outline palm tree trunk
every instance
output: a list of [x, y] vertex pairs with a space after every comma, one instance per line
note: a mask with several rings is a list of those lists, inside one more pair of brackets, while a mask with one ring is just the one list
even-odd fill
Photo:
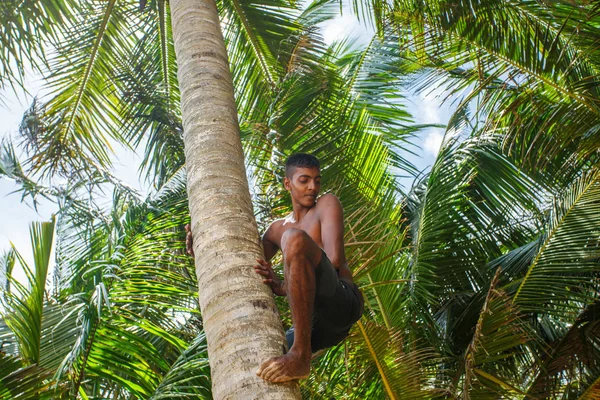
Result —
[[284, 347], [284, 337], [277, 309], [270, 291], [253, 269], [256, 258], [262, 257], [262, 253], [247, 181], [232, 82], [225, 45], [214, 0], [171, 0], [173, 34], [178, 67], [187, 173], [187, 184], [192, 227], [200, 303], [207, 340], [213, 387], [214, 399], [300, 399], [298, 384], [281, 385], [270, 384], [257, 377], [256, 372], [261, 361], [273, 356], [281, 355]]

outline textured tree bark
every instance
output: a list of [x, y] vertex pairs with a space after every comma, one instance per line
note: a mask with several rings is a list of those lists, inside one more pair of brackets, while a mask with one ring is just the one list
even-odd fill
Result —
[[178, 66], [178, 78], [180, 87], [187, 174], [187, 183], [200, 303], [207, 340], [213, 387], [214, 399], [300, 399], [298, 384], [269, 384], [255, 375], [261, 361], [282, 354], [285, 341], [277, 309], [270, 290], [252, 268], [256, 258], [263, 257], [247, 181], [232, 82], [225, 45], [214, 0], [171, 0], [172, 27]]

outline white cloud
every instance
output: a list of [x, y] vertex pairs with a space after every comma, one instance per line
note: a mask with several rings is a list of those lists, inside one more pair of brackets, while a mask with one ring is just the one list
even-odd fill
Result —
[[321, 31], [324, 41], [329, 45], [336, 41], [342, 40], [348, 38], [356, 39], [357, 44], [367, 44], [374, 34], [374, 30], [358, 20], [351, 10], [349, 5], [345, 4], [344, 7], [343, 14], [320, 24]]
[[438, 131], [433, 131], [428, 133], [424, 140], [423, 145], [424, 151], [434, 156], [437, 156], [443, 140], [443, 134]]
[[430, 101], [424, 101], [422, 104], [421, 114], [420, 118], [422, 118], [425, 123], [437, 124], [442, 122], [440, 115], [439, 103], [434, 102]]
[[337, 17], [333, 19], [322, 24], [322, 32], [324, 40], [326, 43], [330, 44], [335, 41], [342, 39], [347, 36], [347, 34], [353, 30], [352, 26], [358, 26], [358, 22], [354, 16], [349, 14], [345, 14], [345, 15]]
[[448, 105], [440, 105], [440, 99], [433, 96], [428, 96], [421, 94], [409, 96], [406, 104], [409, 112], [413, 115], [416, 124], [446, 124], [449, 118], [451, 113]]

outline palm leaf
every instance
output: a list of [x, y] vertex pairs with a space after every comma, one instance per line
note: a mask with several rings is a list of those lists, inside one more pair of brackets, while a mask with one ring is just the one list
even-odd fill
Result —
[[[401, 43], [422, 64], [431, 68], [431, 73], [418, 75], [414, 86], [421, 90], [430, 90], [433, 85], [445, 92], [448, 98], [462, 98], [454, 119], [458, 119], [469, 108], [476, 108], [474, 125], [483, 124], [482, 132], [494, 131], [505, 135], [504, 151], [520, 153], [520, 163], [532, 172], [539, 171], [563, 156], [564, 147], [573, 147], [579, 157], [586, 159], [593, 155], [598, 143], [597, 132], [599, 109], [597, 42], [593, 38], [598, 38], [598, 7], [591, 3], [582, 5], [534, 2], [505, 2], [493, 0], [480, 0], [463, 7], [440, 1], [428, 2], [427, 6], [419, 7], [412, 1], [396, 2], [389, 14], [400, 32], [404, 32], [404, 39]], [[557, 172], [562, 167], [558, 163], [554, 168]], [[568, 159], [568, 165], [578, 160]], [[387, 7], [380, 7], [385, 15]]]
[[6, 276], [11, 282], [11, 291], [4, 294], [7, 302], [5, 310], [2, 315], [6, 324], [12, 331], [16, 338], [20, 355], [27, 365], [38, 364], [40, 357], [40, 349], [43, 309], [45, 295], [46, 283], [54, 232], [54, 221], [46, 223], [32, 223], [30, 232], [34, 259], [34, 268], [29, 267], [18, 252], [13, 247], [13, 252], [23, 267], [30, 287], [25, 287], [10, 274]]
[[223, 23], [223, 32], [227, 48], [238, 106], [240, 114], [246, 119], [255, 120], [265, 118], [267, 110], [274, 87], [278, 82], [283, 74], [287, 60], [281, 55], [298, 39], [293, 36], [301, 33], [301, 27], [297, 18], [301, 15], [294, 3], [281, 0], [265, 0], [258, 2], [231, 0], [222, 0], [218, 2], [219, 13]]
[[502, 269], [498, 269], [491, 283], [470, 343], [463, 357], [464, 365], [464, 372], [462, 394], [462, 398], [498, 398], [499, 395], [510, 398], [522, 395], [523, 391], [518, 386], [520, 379], [519, 372], [527, 368], [520, 364], [518, 360], [525, 344], [530, 340], [526, 326], [522, 320], [519, 311], [512, 303], [508, 295], [497, 288], [500, 273]]
[[0, 369], [0, 399], [29, 399], [33, 398], [40, 399], [51, 399], [61, 395], [61, 393], [50, 389], [52, 385], [52, 373], [36, 365], [23, 366], [21, 360], [15, 357], [9, 356], [4, 353], [0, 353], [1, 366]]
[[541, 355], [541, 359], [536, 369], [536, 376], [527, 393], [538, 398], [549, 398], [558, 396], [566, 392], [573, 397], [581, 395], [581, 398], [594, 398], [597, 388], [596, 380], [600, 373], [600, 362], [597, 344], [600, 337], [600, 324], [597, 318], [599, 303], [596, 301], [585, 309], [570, 328], [560, 337], [547, 343], [545, 351]]
[[551, 314], [564, 316], [570, 319], [578, 314], [578, 310], [591, 302], [597, 295], [590, 281], [591, 274], [598, 272], [598, 263], [595, 258], [598, 252], [598, 245], [595, 238], [600, 230], [600, 223], [598, 219], [600, 188], [600, 174], [593, 170], [582, 175], [562, 196], [555, 198], [549, 219], [547, 229], [540, 244], [539, 252], [520, 281], [513, 301], [527, 311], [543, 311]]
[[53, 92], [53, 98], [48, 102], [44, 118], [47, 123], [47, 129], [43, 135], [38, 136], [36, 146], [42, 150], [32, 156], [33, 165], [42, 172], [49, 173], [56, 171], [66, 173], [70, 170], [69, 165], [75, 165], [75, 170], [87, 168], [87, 163], [100, 169], [110, 166], [109, 152], [111, 148], [108, 138], [122, 139], [116, 126], [118, 97], [113, 84], [113, 68], [120, 54], [133, 46], [138, 10], [133, 1], [117, 6], [115, 0], [107, 2], [83, 2], [76, 15], [66, 24], [61, 25], [60, 33], [63, 37], [50, 64], [49, 84]]
[[182, 166], [184, 161], [177, 72], [168, 3], [163, 0], [153, 2], [153, 6], [140, 16], [138, 27], [141, 38], [131, 50], [122, 54], [115, 69], [116, 84], [122, 94], [119, 113], [123, 124], [122, 132], [125, 139], [135, 148], [145, 146], [143, 159], [140, 168], [146, 170], [146, 178], [154, 183], [159, 188]]
[[45, 51], [50, 41], [57, 41], [57, 29], [59, 25], [70, 19], [73, 11], [77, 9], [78, 3], [73, 1], [64, 0], [49, 2], [7, 0], [0, 3], [0, 87], [13, 86], [18, 85], [23, 87], [26, 68], [33, 68], [37, 73], [44, 68], [46, 60], [46, 55]]
[[433, 397], [434, 393], [426, 388], [427, 373], [425, 371], [429, 363], [435, 356], [432, 351], [426, 349], [407, 351], [403, 349], [404, 341], [399, 331], [363, 320], [357, 323], [344, 343], [333, 348], [313, 362], [313, 372], [309, 380], [303, 383], [302, 390], [305, 395], [311, 398], [320, 398], [327, 399], [333, 397], [351, 399], [373, 398], [408, 399]]
[[[184, 237], [182, 226], [189, 221], [183, 176], [179, 173], [164, 189], [146, 202], [142, 202], [116, 190], [113, 207], [109, 212], [89, 215], [88, 211], [70, 208], [65, 210], [60, 229], [63, 239], [58, 251], [59, 267], [59, 284], [61, 297], [78, 305], [77, 340], [71, 352], [65, 356], [58, 373], [59, 377], [71, 376], [71, 392], [97, 396], [100, 390], [120, 396], [129, 393], [148, 398], [154, 392], [173, 363], [185, 348], [190, 334], [184, 326], [197, 314], [196, 287], [190, 276], [191, 261], [184, 253]], [[75, 289], [84, 290], [80, 295], [73, 295]], [[74, 280], [72, 271], [77, 271]]]
[[206, 344], [205, 337], [202, 333], [189, 346], [172, 365], [153, 395], [150, 399], [154, 400], [165, 399], [211, 399], [211, 385], [208, 358], [206, 350]]

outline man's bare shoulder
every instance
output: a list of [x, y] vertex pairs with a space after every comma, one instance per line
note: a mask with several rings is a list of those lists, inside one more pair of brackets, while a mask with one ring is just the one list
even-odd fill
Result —
[[281, 219], [277, 219], [272, 222], [271, 223], [267, 229], [267, 231], [273, 229], [279, 229], [283, 224], [285, 220], [285, 218], [279, 218]]
[[281, 218], [276, 220], [271, 223], [265, 232], [264, 236], [268, 238], [271, 237], [277, 236], [283, 225], [285, 220], [285, 218]]
[[317, 204], [316, 203], [317, 208], [328, 207], [332, 207], [341, 208], [342, 206], [340, 201], [338, 197], [332, 193], [328, 193], [323, 195], [318, 199]]
[[317, 217], [322, 223], [325, 220], [329, 220], [332, 218], [335, 220], [339, 219], [343, 219], [343, 210], [342, 205], [338, 197], [330, 193], [328, 193], [321, 196], [317, 202], [315, 209]]

